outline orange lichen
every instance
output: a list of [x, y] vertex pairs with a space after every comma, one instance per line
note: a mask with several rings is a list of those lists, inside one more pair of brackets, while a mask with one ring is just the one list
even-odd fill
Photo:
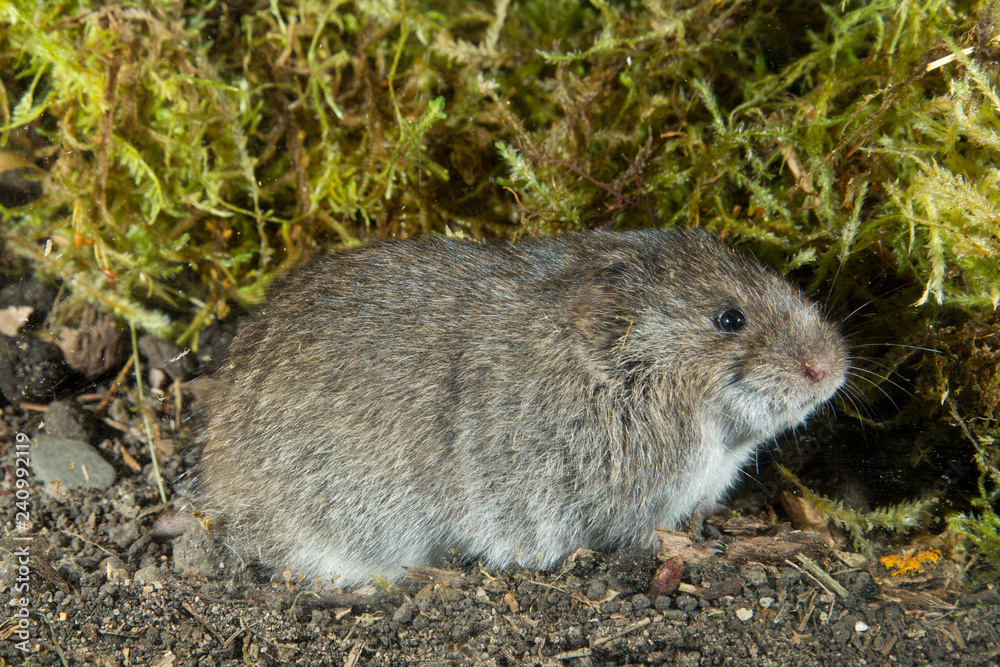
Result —
[[917, 550], [907, 549], [898, 554], [883, 556], [880, 561], [886, 569], [891, 570], [891, 576], [900, 576], [906, 574], [922, 574], [924, 570], [924, 563], [936, 563], [941, 558], [941, 550], [932, 548]]

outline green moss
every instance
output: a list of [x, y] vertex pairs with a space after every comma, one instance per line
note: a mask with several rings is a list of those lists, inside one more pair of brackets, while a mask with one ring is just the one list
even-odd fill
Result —
[[882, 507], [869, 511], [859, 511], [845, 506], [843, 502], [833, 500], [815, 493], [802, 484], [788, 469], [779, 466], [780, 472], [801, 492], [803, 496], [822, 518], [845, 531], [851, 538], [854, 547], [871, 557], [875, 552], [875, 546], [870, 536], [875, 532], [890, 533], [906, 533], [923, 527], [931, 514], [931, 510], [937, 501], [932, 498], [906, 501], [890, 506]]
[[[688, 224], [728, 231], [798, 268], [811, 266], [818, 282], [876, 243], [890, 247], [899, 271], [924, 285], [923, 301], [985, 307], [997, 304], [995, 169], [995, 103], [986, 50], [966, 56], [953, 41], [967, 36], [954, 28], [964, 8], [944, 2], [778, 7], [756, 13], [742, 4], [529, 2], [524, 4], [276, 2], [254, 13], [232, 5], [110, 5], [91, 10], [74, 3], [4, 1], [0, 7], [4, 79], [2, 143], [39, 155], [28, 135], [42, 136], [53, 149], [46, 197], [28, 210], [7, 211], [9, 246], [54, 276], [89, 275], [76, 294], [100, 302], [150, 330], [190, 335], [233, 302], [255, 303], [274, 274], [329, 244], [355, 245], [370, 238], [445, 231], [506, 236], [605, 225]], [[928, 58], [951, 51], [958, 61], [926, 73]], [[48, 239], [58, 252], [43, 256]]]
[[[986, 461], [986, 456], [981, 454], [976, 456], [976, 461], [980, 471], [978, 494], [973, 500], [974, 511], [950, 516], [950, 527], [970, 539], [990, 564], [985, 573], [984, 579], [988, 580], [996, 577], [996, 572], [1000, 571], [1000, 516], [995, 509], [1000, 501], [1000, 476], [996, 463], [991, 464]], [[988, 442], [994, 446], [992, 449], [995, 453], [995, 439]]]

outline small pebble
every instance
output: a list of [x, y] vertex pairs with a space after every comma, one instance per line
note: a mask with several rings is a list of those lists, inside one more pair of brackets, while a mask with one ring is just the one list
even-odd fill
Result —
[[164, 577], [162, 572], [156, 565], [151, 565], [137, 571], [132, 578], [133, 582], [141, 586], [154, 584], [162, 581]]
[[745, 608], [741, 608], [736, 611], [736, 615], [738, 619], [742, 621], [746, 621], [750, 620], [753, 616], [753, 611]]
[[416, 604], [408, 600], [401, 605], [394, 613], [392, 617], [392, 620], [398, 623], [408, 623], [412, 621], [417, 611]]
[[754, 563], [746, 565], [740, 569], [740, 575], [749, 585], [756, 586], [764, 585], [768, 582], [767, 573], [763, 566]]
[[866, 632], [870, 627], [863, 621], [859, 620], [855, 625], [855, 631], [859, 633]]
[[586, 593], [587, 598], [593, 601], [600, 600], [604, 598], [607, 592], [607, 585], [601, 580], [592, 581], [588, 587]]
[[45, 433], [51, 437], [82, 441], [87, 442], [90, 438], [90, 433], [81, 425], [82, 417], [80, 410], [70, 401], [54, 401], [48, 404], [48, 409], [44, 416], [44, 422]]
[[649, 593], [649, 597], [655, 599], [661, 596], [669, 595], [678, 589], [683, 569], [683, 565], [682, 561], [678, 556], [665, 562], [660, 565], [650, 584]]
[[642, 594], [634, 595], [631, 600], [633, 609], [636, 611], [648, 608], [652, 605], [652, 600], [647, 596]]
[[774, 598], [770, 597], [762, 597], [759, 601], [760, 606], [766, 609], [770, 607], [774, 602]]
[[57, 479], [63, 483], [102, 490], [109, 488], [115, 481], [116, 475], [114, 467], [102, 458], [96, 449], [83, 441], [42, 436], [38, 436], [36, 441], [30, 448], [31, 470], [38, 479], [46, 484]]

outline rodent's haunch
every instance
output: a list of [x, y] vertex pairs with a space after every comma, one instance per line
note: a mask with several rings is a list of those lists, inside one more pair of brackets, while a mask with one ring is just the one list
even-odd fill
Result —
[[203, 458], [197, 482], [196, 507], [215, 519], [235, 548], [270, 565], [353, 585], [374, 576], [397, 579], [405, 566], [426, 565], [452, 549], [497, 567], [513, 562], [547, 569], [581, 546], [596, 549], [652, 545], [655, 526], [674, 526], [701, 503], [714, 503], [732, 484], [759, 444], [802, 421], [842, 385], [848, 357], [842, 336], [800, 292], [775, 274], [702, 233], [645, 231], [570, 235], [511, 244], [462, 242], [437, 238], [388, 243], [322, 258], [286, 279], [256, 319], [238, 334], [214, 386]]

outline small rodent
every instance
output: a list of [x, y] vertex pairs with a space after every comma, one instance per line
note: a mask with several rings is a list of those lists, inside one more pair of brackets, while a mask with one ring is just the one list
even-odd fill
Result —
[[498, 567], [514, 562], [544, 570], [582, 546], [598, 550], [653, 544], [655, 526], [674, 527], [701, 503], [714, 503], [727, 491], [760, 444], [802, 421], [842, 386], [848, 363], [844, 339], [818, 308], [781, 277], [701, 232], [589, 232], [511, 243], [479, 243], [433, 238], [393, 242], [326, 256], [287, 277], [261, 312], [236, 337], [214, 385], [195, 506], [214, 520], [237, 551], [291, 572], [356, 585], [374, 576], [397, 580], [405, 567], [431, 564], [450, 550]]

